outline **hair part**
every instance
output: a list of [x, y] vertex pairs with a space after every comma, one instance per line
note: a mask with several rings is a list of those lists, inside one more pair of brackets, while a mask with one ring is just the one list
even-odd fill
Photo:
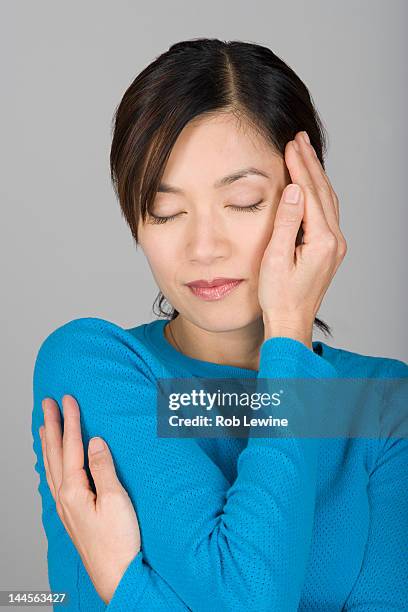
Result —
[[[129, 226], [137, 248], [139, 223], [144, 223], [152, 208], [165, 167], [174, 145], [183, 128], [191, 121], [214, 117], [224, 113], [233, 114], [242, 128], [248, 128], [261, 136], [283, 157], [287, 142], [293, 139], [298, 131], [306, 130], [323, 168], [326, 149], [327, 135], [306, 86], [291, 68], [266, 46], [240, 41], [223, 41], [216, 38], [196, 38], [175, 43], [140, 72], [125, 92], [114, 113], [112, 145], [110, 155], [110, 171], [113, 188], [120, 204], [121, 212]], [[174, 319], [180, 314], [174, 308], [164, 309], [165, 297], [160, 291], [151, 309], [156, 316]], [[313, 324], [326, 335], [332, 336], [330, 325], [316, 317]]]

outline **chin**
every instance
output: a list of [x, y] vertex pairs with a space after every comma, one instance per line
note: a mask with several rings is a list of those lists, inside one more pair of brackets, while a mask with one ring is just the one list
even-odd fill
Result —
[[258, 319], [262, 318], [262, 312], [260, 308], [254, 309], [241, 303], [237, 305], [232, 305], [227, 308], [212, 309], [196, 308], [194, 312], [186, 312], [185, 314], [179, 313], [188, 321], [200, 328], [210, 332], [226, 332], [241, 329], [255, 323]]

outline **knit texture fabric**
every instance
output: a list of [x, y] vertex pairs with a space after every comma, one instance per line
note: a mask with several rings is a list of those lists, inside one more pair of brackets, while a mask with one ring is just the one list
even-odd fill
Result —
[[[108, 609], [113, 612], [166, 610], [283, 612], [302, 611], [406, 612], [408, 608], [408, 439], [316, 438], [159, 438], [156, 427], [157, 379], [181, 377], [236, 378], [294, 377], [320, 379], [346, 378], [407, 378], [408, 364], [392, 358], [367, 356], [329, 346], [321, 341], [313, 342], [313, 352], [300, 342], [283, 336], [267, 339], [261, 346], [259, 371], [211, 363], [187, 357], [175, 349], [164, 336], [165, 319], [126, 329], [100, 318], [88, 317], [70, 321], [52, 332], [41, 345], [34, 365], [32, 431], [42, 508], [42, 522], [48, 542], [47, 560], [50, 590], [70, 594], [66, 610], [98, 611]], [[41, 402], [46, 396], [56, 399], [63, 419], [62, 398], [69, 393], [79, 402], [86, 469], [89, 473], [87, 450], [90, 437], [100, 436], [109, 444], [118, 477], [134, 504], [140, 526], [142, 548], [129, 565], [108, 606], [100, 599], [60, 518], [46, 480], [38, 428], [44, 423]]]

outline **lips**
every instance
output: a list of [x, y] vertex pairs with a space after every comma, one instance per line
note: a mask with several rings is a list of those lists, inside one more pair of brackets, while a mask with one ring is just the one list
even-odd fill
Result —
[[185, 284], [191, 287], [207, 288], [216, 287], [232, 283], [235, 283], [243, 279], [232, 278], [218, 277], [214, 279], [209, 281], [203, 279], [195, 280]]
[[189, 290], [197, 297], [207, 301], [221, 300], [235, 290], [243, 282], [243, 279], [225, 279], [215, 279], [211, 281], [204, 281], [204, 286], [199, 286], [194, 283], [203, 283], [203, 280], [193, 282], [188, 284]]

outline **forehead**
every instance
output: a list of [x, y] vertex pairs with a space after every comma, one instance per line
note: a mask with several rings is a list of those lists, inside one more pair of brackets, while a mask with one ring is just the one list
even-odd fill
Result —
[[215, 117], [197, 118], [184, 127], [173, 147], [162, 176], [162, 182], [177, 187], [184, 189], [196, 188], [201, 185], [212, 188], [218, 179], [242, 168], [254, 167], [272, 176], [276, 171], [282, 167], [283, 158], [262, 135], [257, 132], [245, 121], [230, 114], [222, 114]]

